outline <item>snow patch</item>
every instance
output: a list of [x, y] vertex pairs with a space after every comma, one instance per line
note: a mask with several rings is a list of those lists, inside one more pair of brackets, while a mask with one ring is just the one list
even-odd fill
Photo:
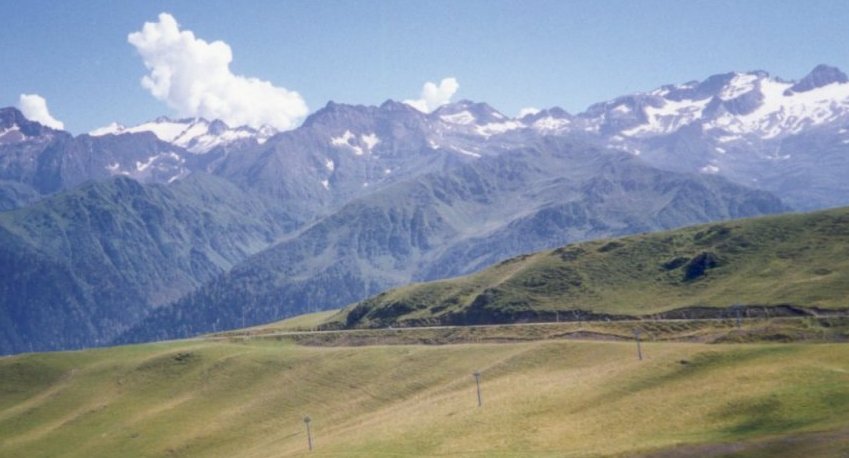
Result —
[[780, 155], [776, 154], [771, 156], [767, 156], [767, 159], [775, 161], [782, 161], [787, 160], [791, 158], [791, 154]]
[[155, 156], [149, 157], [147, 161], [143, 163], [144, 162], [137, 161], [136, 164], [136, 170], [139, 172], [143, 172], [149, 168], [159, 157], [159, 155]]
[[755, 89], [758, 80], [758, 76], [754, 74], [736, 74], [728, 84], [723, 88], [718, 97], [723, 100], [732, 100]]
[[543, 132], [546, 131], [559, 131], [564, 129], [570, 125], [571, 121], [568, 119], [556, 118], [549, 116], [548, 117], [542, 118], [534, 122], [532, 126], [535, 130]]
[[477, 120], [469, 111], [465, 110], [454, 114], [440, 116], [440, 119], [448, 123], [465, 125], [473, 123]]
[[742, 136], [738, 135], [728, 135], [724, 136], [721, 136], [716, 138], [717, 141], [722, 143], [726, 143], [736, 141], [742, 139]]
[[187, 127], [186, 124], [168, 121], [166, 122], [150, 122], [133, 127], [124, 129], [117, 133], [127, 133], [150, 132], [154, 134], [158, 139], [168, 142], [174, 142]]
[[650, 92], [649, 95], [659, 96], [660, 97], [664, 97], [669, 94], [671, 90], [667, 88], [660, 88]]
[[627, 114], [631, 112], [631, 108], [624, 104], [619, 104], [611, 110], [614, 113], [623, 114]]
[[647, 122], [630, 129], [621, 131], [621, 134], [627, 136], [638, 136], [670, 133], [694, 121], [702, 118], [703, 112], [710, 100], [708, 98], [700, 100], [684, 99], [680, 101], [664, 100], [664, 104], [659, 107], [647, 106], [644, 111], [647, 118]]
[[108, 125], [100, 128], [95, 129], [89, 132], [89, 136], [95, 136], [114, 135], [122, 133], [126, 130], [126, 127], [122, 125], [115, 122], [113, 122]]
[[335, 164], [333, 160], [327, 159], [326, 158], [325, 165], [326, 169], [331, 172], [333, 172], [335, 169]]
[[158, 139], [186, 149], [195, 154], [204, 154], [218, 146], [227, 144], [238, 140], [254, 138], [260, 145], [277, 132], [273, 128], [266, 127], [258, 131], [245, 127], [234, 129], [228, 127], [219, 134], [210, 132], [211, 123], [205, 119], [199, 118], [172, 121], [167, 118], [160, 118], [154, 121], [134, 126], [129, 128], [114, 122], [107, 126], [92, 130], [88, 135], [96, 137], [100, 136], [147, 132], [153, 133]]
[[342, 136], [336, 137], [331, 137], [331, 144], [335, 146], [350, 146], [350, 142], [355, 136], [350, 130], [346, 130]]
[[378, 144], [380, 143], [380, 139], [378, 137], [375, 133], [371, 133], [367, 135], [364, 133], [361, 137], [362, 142], [365, 143], [367, 149], [370, 151]]
[[326, 180], [322, 180], [321, 183], [324, 188], [324, 189], [329, 190], [329, 180], [325, 179]]
[[480, 135], [485, 137], [489, 137], [493, 135], [501, 134], [509, 131], [525, 127], [525, 125], [517, 121], [505, 121], [507, 122], [495, 123], [491, 123], [476, 127], [475, 131]]
[[458, 147], [453, 147], [453, 149], [462, 154], [474, 157], [476, 158], [480, 158], [482, 156], [478, 153], [474, 152]]
[[167, 180], [167, 183], [170, 184], [188, 175], [188, 170], [184, 168], [181, 168], [179, 172]]
[[719, 147], [715, 147], [716, 152], [720, 154], [726, 154], [726, 150], [723, 148]]
[[336, 137], [331, 137], [331, 145], [339, 147], [347, 147], [351, 149], [357, 157], [364, 154], [362, 147], [353, 144], [352, 142], [356, 137], [350, 130], [346, 130], [342, 136]]
[[763, 101], [759, 107], [750, 113], [742, 116], [735, 116], [728, 114], [719, 117], [711, 124], [734, 134], [755, 134], [764, 139], [771, 139], [782, 135], [795, 134], [809, 127], [826, 123], [834, 120], [849, 109], [849, 83], [834, 83], [805, 92], [784, 94], [793, 84], [770, 79], [762, 79], [759, 83], [760, 90], [763, 95]]
[[165, 158], [169, 158], [181, 164], [186, 162], [184, 158], [177, 154], [173, 152], [166, 153], [162, 153], [149, 157], [145, 162], [137, 161], [135, 165], [136, 165], [136, 172], [145, 172], [149, 168], [156, 162], [160, 160]]
[[533, 107], [528, 107], [520, 109], [517, 115], [517, 119], [521, 119], [525, 117], [530, 115], [534, 115], [538, 114], [541, 110], [537, 108]]
[[708, 164], [700, 169], [701, 174], [702, 173], [709, 174], [715, 174], [719, 172], [721, 170], [717, 166], [712, 164]]
[[[20, 131], [20, 127], [16, 124], [13, 124], [12, 126], [4, 130], [0, 131], [0, 140], [3, 140], [6, 136], [10, 136], [11, 138], [8, 142], [21, 142], [27, 140], [29, 137], [24, 134]], [[18, 134], [16, 135], [13, 138], [13, 134]]]

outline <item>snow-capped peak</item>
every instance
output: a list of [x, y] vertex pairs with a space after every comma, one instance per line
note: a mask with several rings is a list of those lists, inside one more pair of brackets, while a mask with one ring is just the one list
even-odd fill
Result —
[[579, 116], [589, 129], [607, 135], [618, 135], [634, 138], [641, 138], [670, 134], [685, 126], [697, 124], [705, 131], [726, 139], [740, 138], [752, 136], [767, 139], [798, 133], [804, 128], [849, 118], [849, 78], [837, 68], [820, 65], [798, 82], [788, 82], [762, 71], [715, 75], [699, 83], [689, 83], [682, 85], [668, 85], [650, 92], [632, 95], [595, 105]]
[[734, 99], [755, 89], [757, 83], [759, 79], [758, 75], [750, 73], [737, 73], [722, 89], [718, 95], [719, 99], [726, 101]]
[[477, 103], [467, 100], [441, 106], [430, 115], [435, 121], [442, 122], [448, 130], [468, 134], [472, 134], [487, 137], [526, 127], [520, 120], [510, 119], [487, 104], [483, 103]]
[[458, 124], [473, 124], [482, 125], [503, 122], [508, 119], [507, 117], [486, 103], [478, 103], [467, 100], [462, 100], [458, 102], [447, 104], [440, 107], [431, 114], [432, 117], [451, 123]]
[[192, 118], [173, 120], [167, 117], [160, 117], [156, 120], [131, 127], [127, 127], [114, 122], [107, 126], [92, 131], [88, 134], [92, 136], [117, 135], [131, 133], [150, 132], [161, 140], [183, 148], [195, 154], [203, 154], [218, 146], [224, 145], [238, 140], [253, 139], [260, 144], [278, 132], [267, 126], [258, 130], [245, 126], [237, 128], [230, 128], [225, 122], [218, 120], [211, 121], [201, 118]]
[[115, 135], [120, 134], [125, 132], [126, 128], [124, 125], [115, 122], [109, 123], [109, 125], [95, 129], [89, 132], [89, 136], [94, 136]]

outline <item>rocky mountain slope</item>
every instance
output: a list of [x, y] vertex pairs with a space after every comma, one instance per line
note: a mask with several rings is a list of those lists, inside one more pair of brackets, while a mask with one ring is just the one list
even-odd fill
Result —
[[0, 213], [0, 349], [4, 353], [24, 351], [77, 348], [105, 343], [137, 322], [151, 310], [175, 300], [275, 241], [277, 236], [291, 229], [292, 222], [253, 196], [249, 196], [231, 184], [218, 178], [196, 174], [174, 186], [142, 185], [128, 178], [118, 177], [105, 182], [93, 183], [45, 199], [27, 208]]

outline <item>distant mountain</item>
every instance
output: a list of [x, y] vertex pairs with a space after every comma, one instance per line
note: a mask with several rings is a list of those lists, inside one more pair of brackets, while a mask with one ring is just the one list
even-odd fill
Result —
[[91, 180], [105, 180], [115, 176], [127, 176], [141, 181], [167, 183], [189, 175], [199, 161], [189, 158], [183, 149], [160, 140], [151, 133], [95, 137], [84, 135], [74, 137], [66, 132], [51, 129], [25, 119], [19, 111], [13, 108], [0, 109], [0, 180], [17, 183], [42, 196], [70, 189]]
[[246, 194], [228, 182], [214, 177], [196, 174], [173, 186], [144, 186], [130, 179], [120, 177], [54, 195], [26, 208], [0, 213], [0, 353], [77, 348], [105, 343], [145, 316], [150, 310], [179, 298], [242, 260], [266, 247], [295, 224], [260, 199]]
[[260, 145], [278, 132], [269, 125], [258, 130], [247, 126], [231, 128], [225, 123], [219, 120], [209, 121], [202, 118], [192, 118], [173, 120], [167, 117], [160, 117], [154, 121], [131, 127], [126, 127], [116, 123], [90, 131], [89, 136], [96, 137], [133, 133], [150, 132], [163, 141], [180, 147], [191, 153], [198, 154], [207, 153], [217, 147], [237, 143], [254, 142]]
[[324, 214], [354, 198], [420, 173], [434, 171], [443, 165], [431, 155], [450, 161], [474, 159], [489, 153], [494, 145], [519, 145], [552, 135], [597, 142], [600, 146], [619, 149], [639, 156], [658, 168], [692, 173], [717, 174], [744, 185], [774, 192], [796, 208], [809, 209], [839, 205], [849, 200], [849, 181], [842, 179], [849, 170], [844, 157], [849, 149], [849, 80], [841, 70], [821, 64], [798, 81], [787, 81], [762, 71], [721, 73], [699, 81], [665, 85], [649, 92], [630, 94], [597, 104], [574, 116], [556, 106], [518, 119], [508, 117], [488, 105], [466, 100], [442, 106], [428, 115], [402, 103], [389, 101], [376, 108], [330, 103], [309, 117], [301, 128], [280, 134], [269, 128], [230, 127], [220, 121], [197, 118], [174, 120], [165, 117], [130, 128], [114, 124], [77, 137], [29, 122], [13, 109], [4, 109], [0, 119], [0, 179], [19, 182], [45, 195], [86, 182], [123, 174], [144, 182], [168, 183], [198, 171], [215, 173], [239, 184], [292, 202], [300, 211]]
[[227, 155], [211, 169], [211, 173], [224, 177], [247, 189], [269, 196], [294, 207], [293, 211], [303, 214], [324, 216], [355, 199], [427, 173], [440, 171], [474, 159], [478, 154], [468, 155], [463, 147], [438, 133], [439, 122], [402, 103], [388, 101], [379, 107], [353, 106], [331, 102], [306, 119], [301, 128], [279, 134], [262, 145]]
[[811, 209], [842, 205], [849, 203], [849, 182], [843, 178], [849, 173], [849, 161], [844, 160], [849, 151], [849, 82], [845, 74], [836, 68], [820, 65], [799, 81], [785, 81], [761, 71], [715, 75], [703, 81], [664, 86], [651, 92], [626, 96], [592, 106], [579, 116], [581, 122], [572, 124], [573, 128], [596, 133], [609, 145], [636, 154], [653, 165], [672, 170], [721, 175], [742, 184], [774, 192], [796, 208]]
[[629, 155], [550, 138], [524, 148], [495, 151], [481, 159], [393, 185], [352, 202], [298, 234], [251, 258], [169, 307], [162, 307], [118, 340], [124, 342], [175, 337], [263, 322], [304, 312], [343, 306], [392, 286], [472, 272], [513, 255], [565, 243], [601, 237], [670, 228], [693, 223], [784, 211], [780, 201], [767, 193], [749, 190], [721, 179], [665, 172], [648, 166]]
[[411, 285], [384, 292], [345, 309], [330, 320], [326, 327], [360, 328], [365, 327], [490, 324], [529, 321], [573, 321], [593, 319], [612, 319], [666, 314], [671, 317], [711, 317], [728, 316], [728, 307], [740, 305], [744, 314], [828, 314], [830, 310], [846, 314], [849, 289], [849, 207], [834, 210], [733, 221], [615, 239], [581, 243], [513, 258], [476, 274], [449, 280]]

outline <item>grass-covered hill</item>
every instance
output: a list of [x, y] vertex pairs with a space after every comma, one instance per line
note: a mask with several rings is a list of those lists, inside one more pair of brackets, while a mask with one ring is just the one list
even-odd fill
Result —
[[714, 308], [724, 308], [737, 304], [749, 306], [748, 314], [757, 312], [751, 307], [775, 306], [774, 312], [788, 313], [788, 306], [812, 311], [849, 308], [849, 207], [812, 213], [775, 216], [705, 225], [671, 231], [569, 245], [558, 249], [514, 258], [479, 273], [450, 280], [418, 284], [388, 291], [344, 309], [327, 323], [325, 327], [366, 327], [498, 323], [517, 321], [545, 321], [624, 317], [664, 313], [668, 316], [684, 316], [675, 309], [687, 308], [690, 316], [712, 316]]
[[[415, 345], [383, 345], [359, 347], [306, 347], [272, 338], [241, 341], [194, 340], [61, 353], [31, 354], [0, 358], [0, 457], [114, 457], [447, 456], [469, 457], [657, 456], [844, 456], [849, 450], [849, 347], [845, 344], [747, 344], [643, 343], [644, 361], [637, 360], [632, 342], [548, 341], [503, 344]], [[481, 371], [482, 406], [478, 408], [473, 371]], [[314, 448], [309, 454], [303, 417], [309, 415]]]

